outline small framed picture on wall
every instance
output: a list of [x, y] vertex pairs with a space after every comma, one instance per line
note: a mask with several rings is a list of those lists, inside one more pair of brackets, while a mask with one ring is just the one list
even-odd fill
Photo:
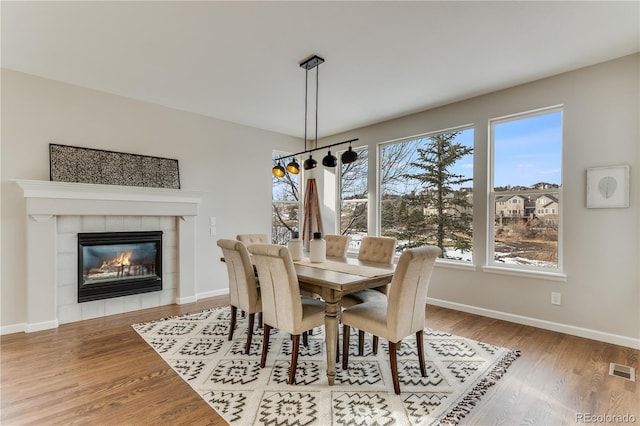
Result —
[[616, 166], [587, 168], [587, 208], [624, 208], [629, 207], [629, 165], [620, 165]]

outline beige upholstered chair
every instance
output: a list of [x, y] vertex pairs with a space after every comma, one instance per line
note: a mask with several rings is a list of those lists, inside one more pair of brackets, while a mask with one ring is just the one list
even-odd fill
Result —
[[228, 239], [218, 239], [217, 244], [222, 250], [228, 273], [231, 311], [231, 320], [228, 340], [232, 340], [236, 323], [237, 309], [239, 308], [243, 311], [248, 314], [247, 340], [245, 346], [245, 354], [249, 353], [254, 327], [255, 313], [262, 311], [261, 297], [257, 280], [250, 257], [245, 244], [240, 241]]
[[263, 244], [269, 244], [270, 242], [269, 236], [266, 234], [238, 234], [236, 237], [237, 240], [242, 242], [246, 245], [254, 244], [258, 243]]
[[397, 240], [392, 237], [384, 237], [366, 236], [362, 239], [358, 254], [358, 260], [365, 261], [389, 264], [393, 263], [393, 262]]
[[[386, 299], [367, 302], [345, 309], [342, 313], [341, 319], [343, 326], [343, 355], [342, 362], [344, 371], [348, 368], [349, 331], [352, 326], [388, 340], [389, 344], [389, 353], [395, 394], [400, 394], [397, 364], [397, 348], [402, 339], [414, 333], [416, 337], [420, 367], [422, 376], [426, 378], [426, 370], [424, 362], [424, 351], [423, 332], [425, 325], [425, 310], [428, 287], [435, 260], [441, 253], [440, 248], [433, 246], [426, 246], [407, 250], [401, 255]], [[374, 339], [374, 352], [377, 352], [377, 339]]]
[[346, 235], [333, 235], [325, 235], [324, 237], [326, 244], [326, 257], [333, 257], [346, 258], [350, 239], [350, 237]]
[[300, 295], [299, 285], [294, 265], [287, 247], [279, 245], [263, 244], [254, 244], [248, 247], [260, 278], [263, 313], [263, 327], [264, 331], [262, 347], [261, 368], [265, 367], [269, 341], [270, 329], [273, 327], [292, 334], [292, 352], [288, 383], [294, 385], [300, 339], [300, 334], [313, 328], [324, 324], [324, 317], [325, 303], [319, 300]]
[[[364, 261], [388, 264], [392, 264], [394, 257], [397, 240], [391, 237], [382, 237], [366, 236], [362, 239], [358, 254], [358, 259]], [[342, 299], [341, 306], [347, 308], [362, 303], [385, 299], [388, 288], [388, 284], [377, 288], [363, 290], [344, 296]], [[359, 330], [359, 348], [358, 353], [361, 357], [364, 352], [364, 331]]]

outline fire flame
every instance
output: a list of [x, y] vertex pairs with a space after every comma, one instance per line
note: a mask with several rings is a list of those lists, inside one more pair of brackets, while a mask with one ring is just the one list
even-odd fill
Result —
[[132, 255], [132, 252], [124, 252], [112, 259], [103, 261], [101, 269], [104, 269], [110, 267], [117, 267], [126, 266], [130, 265], [130, 259]]

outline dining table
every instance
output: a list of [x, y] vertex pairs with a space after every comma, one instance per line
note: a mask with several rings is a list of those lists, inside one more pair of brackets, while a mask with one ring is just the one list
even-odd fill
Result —
[[327, 361], [327, 377], [329, 385], [334, 385], [336, 374], [336, 361], [340, 305], [343, 296], [365, 289], [380, 287], [390, 283], [395, 270], [395, 264], [385, 264], [361, 261], [354, 258], [336, 258], [328, 257], [322, 262], [311, 262], [307, 257], [293, 262], [297, 275], [300, 289], [317, 294], [325, 301], [325, 342]]

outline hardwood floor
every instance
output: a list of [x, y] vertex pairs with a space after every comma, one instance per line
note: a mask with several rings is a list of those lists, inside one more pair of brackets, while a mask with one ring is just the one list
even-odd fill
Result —
[[[19, 333], [2, 336], [0, 341], [1, 373], [1, 425], [74, 425], [184, 425], [227, 424], [131, 329], [131, 324], [226, 305], [229, 298], [217, 297], [186, 305], [173, 305], [63, 325], [57, 329], [27, 334]], [[631, 416], [640, 424], [640, 397], [636, 383], [608, 375], [609, 362], [614, 362], [637, 368], [640, 351], [433, 306], [427, 306], [427, 325], [431, 327], [496, 345], [520, 350], [523, 354], [510, 367], [507, 374], [493, 386], [461, 424], [474, 425], [554, 425], [587, 423], [586, 416]]]

